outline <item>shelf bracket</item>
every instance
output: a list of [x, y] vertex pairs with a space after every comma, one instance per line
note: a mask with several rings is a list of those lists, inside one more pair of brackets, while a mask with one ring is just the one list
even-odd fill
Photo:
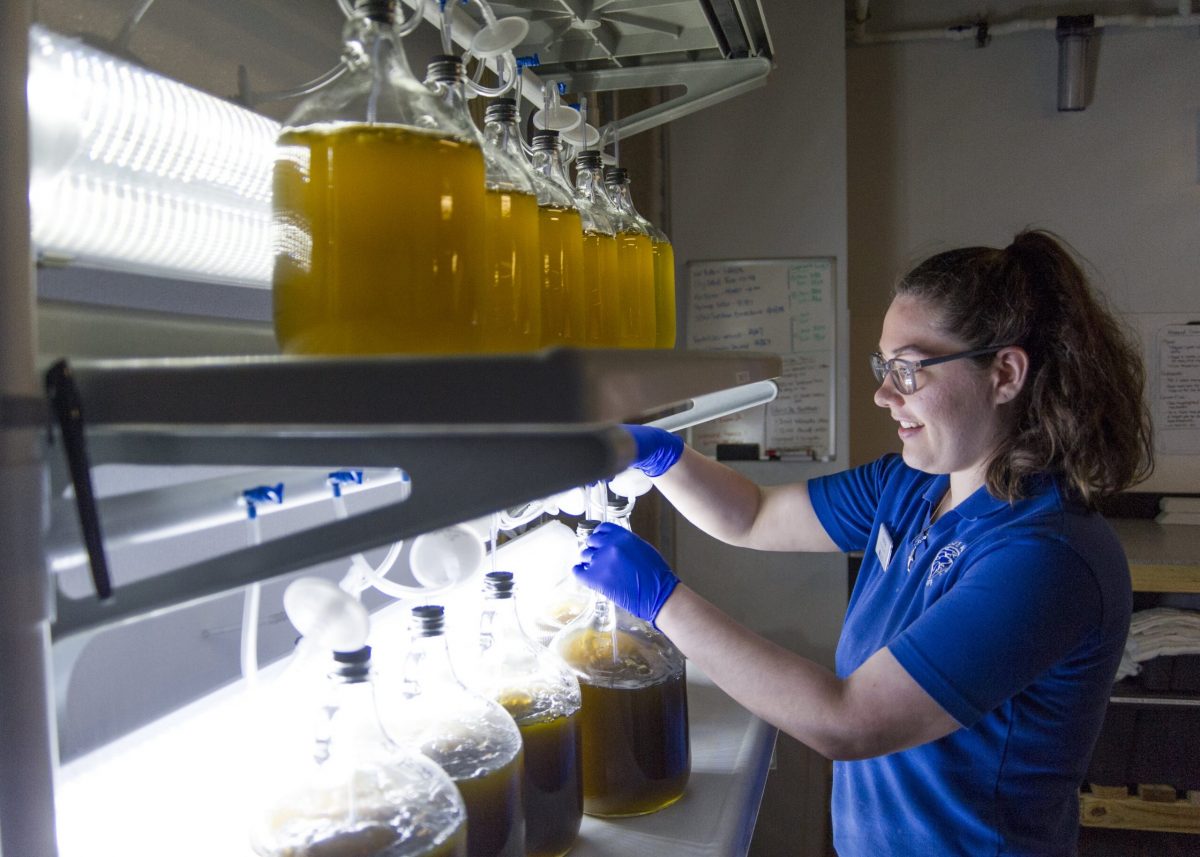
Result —
[[[496, 511], [564, 489], [614, 475], [633, 461], [633, 440], [619, 427], [521, 430], [487, 427], [474, 430], [458, 428], [415, 436], [346, 432], [264, 436], [230, 430], [215, 437], [210, 429], [190, 437], [184, 430], [98, 433], [92, 438], [99, 457], [119, 457], [120, 448], [136, 449], [138, 461], [159, 463], [262, 464], [335, 468], [351, 458], [357, 466], [402, 466], [412, 479], [412, 493], [406, 500], [196, 563], [117, 588], [107, 602], [59, 596], [52, 631], [55, 640], [208, 599], [253, 582], [265, 580]], [[536, 485], [538, 497], [531, 496], [531, 485]]]

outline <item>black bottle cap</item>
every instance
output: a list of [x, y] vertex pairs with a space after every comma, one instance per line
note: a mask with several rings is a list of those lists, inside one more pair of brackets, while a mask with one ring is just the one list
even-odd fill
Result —
[[363, 14], [367, 19], [381, 23], [392, 23], [394, 19], [396, 0], [355, 0], [354, 5], [355, 11]]
[[348, 664], [359, 664], [369, 662], [371, 657], [371, 646], [364, 646], [360, 649], [348, 652], [335, 651], [333, 654], [334, 660], [339, 663]]
[[579, 536], [586, 536], [591, 534], [603, 522], [596, 520], [586, 519], [576, 524], [575, 533]]
[[621, 167], [610, 166], [603, 169], [605, 183], [612, 184], [625, 184], [628, 180], [628, 170]]
[[586, 169], [593, 169], [601, 167], [602, 163], [602, 158], [600, 150], [585, 150], [578, 153], [576, 161], [578, 167]]
[[423, 605], [412, 608], [411, 613], [410, 628], [415, 636], [429, 637], [443, 634], [445, 625], [444, 608], [439, 605]]
[[352, 683], [366, 680], [370, 672], [371, 646], [364, 646], [357, 650], [347, 652], [335, 651], [333, 656], [336, 666], [331, 675]]
[[560, 136], [558, 131], [552, 130], [544, 130], [536, 132], [532, 139], [532, 145], [533, 149], [541, 151], [554, 151], [560, 149]]
[[492, 101], [485, 111], [485, 121], [492, 122], [510, 123], [518, 120], [519, 114], [515, 99], [507, 98], [500, 98]]
[[506, 571], [494, 571], [486, 574], [484, 580], [484, 593], [494, 598], [505, 598], [512, 597], [514, 586], [513, 573]]
[[440, 54], [432, 56], [427, 66], [426, 75], [429, 79], [441, 82], [457, 82], [462, 78], [463, 70], [462, 60], [458, 57], [453, 55]]

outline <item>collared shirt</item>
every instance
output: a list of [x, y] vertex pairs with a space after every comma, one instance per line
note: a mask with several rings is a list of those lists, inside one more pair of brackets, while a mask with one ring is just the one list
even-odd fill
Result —
[[1113, 531], [1101, 517], [1068, 498], [1052, 478], [1039, 479], [1030, 497], [1011, 505], [981, 489], [930, 525], [929, 518], [950, 484], [947, 476], [921, 473], [892, 454], [863, 467], [808, 482], [813, 505], [826, 531], [842, 550], [864, 550], [864, 559], [849, 605], [836, 656], [837, 675], [845, 677], [886, 645], [906, 672], [963, 727], [935, 742], [877, 758], [836, 764], [833, 803], [836, 846], [841, 856], [883, 854], [1074, 854], [1078, 822], [1078, 793], [1102, 719], [1128, 629], [1132, 601], [1127, 561]]

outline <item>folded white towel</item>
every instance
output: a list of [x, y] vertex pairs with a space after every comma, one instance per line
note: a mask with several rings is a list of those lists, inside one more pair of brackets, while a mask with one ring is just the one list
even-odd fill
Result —
[[1162, 655], [1181, 655], [1200, 654], [1200, 611], [1186, 610], [1176, 608], [1158, 607], [1136, 612], [1131, 619], [1130, 629], [1116, 676], [1118, 680], [1141, 672], [1141, 663]]

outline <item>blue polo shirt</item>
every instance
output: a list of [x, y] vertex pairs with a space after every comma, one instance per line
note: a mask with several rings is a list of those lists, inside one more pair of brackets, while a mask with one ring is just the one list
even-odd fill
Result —
[[1073, 855], [1078, 833], [1078, 794], [1101, 723], [1128, 629], [1131, 609], [1130, 572], [1118, 539], [1103, 519], [1069, 498], [1051, 478], [1040, 479], [1032, 496], [1011, 505], [981, 489], [927, 527], [931, 512], [949, 486], [948, 476], [921, 473], [892, 454], [863, 467], [808, 482], [814, 509], [828, 534], [843, 551], [864, 551], [864, 560], [849, 603], [836, 655], [836, 673], [844, 678], [886, 645], [903, 667], [962, 727], [937, 741], [884, 756], [835, 764], [832, 809], [836, 848], [841, 857], [892, 855]]

